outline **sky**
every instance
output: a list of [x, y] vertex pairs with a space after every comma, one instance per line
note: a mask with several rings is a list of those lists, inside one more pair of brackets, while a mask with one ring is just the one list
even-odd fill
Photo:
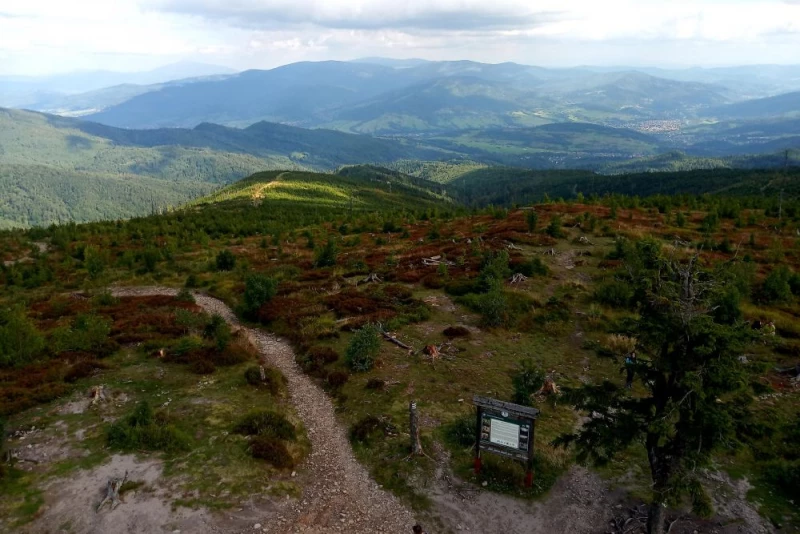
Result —
[[495, 63], [507, 61], [553, 67], [583, 65], [614, 66], [718, 66], [752, 64], [800, 64], [800, 0], [75, 0], [1, 0], [0, 5], [0, 75], [41, 75], [86, 70], [142, 71], [179, 61], [203, 62], [236, 69], [269, 68], [297, 61], [346, 60], [369, 56], [439, 60], [467, 59]]

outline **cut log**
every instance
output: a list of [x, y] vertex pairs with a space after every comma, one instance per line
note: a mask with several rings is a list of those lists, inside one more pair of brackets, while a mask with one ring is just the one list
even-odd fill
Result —
[[528, 280], [528, 277], [520, 273], [516, 273], [511, 277], [510, 282], [512, 284], [516, 284], [524, 282]]
[[454, 267], [455, 263], [451, 261], [442, 259], [442, 255], [437, 255], [427, 258], [422, 258], [423, 265], [428, 266], [437, 266], [443, 264]]
[[781, 368], [775, 368], [776, 372], [782, 375], [786, 375], [794, 377], [800, 376], [800, 362], [795, 367]]
[[382, 282], [381, 278], [376, 274], [372, 273], [364, 279], [358, 282], [358, 284], [378, 283]]
[[128, 473], [126, 470], [124, 477], [121, 479], [117, 478], [109, 479], [106, 490], [106, 494], [104, 498], [96, 508], [96, 514], [109, 501], [111, 504], [111, 510], [114, 510], [120, 502], [119, 491], [122, 486], [128, 478]]
[[411, 347], [400, 341], [386, 332], [381, 332], [384, 339], [404, 349], [409, 351], [413, 350]]

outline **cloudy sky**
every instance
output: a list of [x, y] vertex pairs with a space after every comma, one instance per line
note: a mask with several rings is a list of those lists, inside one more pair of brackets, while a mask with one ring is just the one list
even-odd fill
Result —
[[130, 71], [143, 70], [182, 60], [199, 61], [238, 69], [272, 67], [300, 60], [347, 59], [369, 56], [438, 59], [470, 59], [489, 62], [511, 61], [547, 66], [597, 65], [672, 66], [749, 64], [758, 63], [800, 63], [800, 0], [75, 0], [1, 0], [0, 5], [0, 74], [36, 75], [77, 70], [104, 69]]

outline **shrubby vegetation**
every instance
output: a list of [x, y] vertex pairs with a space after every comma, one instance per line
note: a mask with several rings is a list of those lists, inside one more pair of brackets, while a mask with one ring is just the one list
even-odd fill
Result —
[[381, 339], [378, 327], [372, 324], [368, 324], [356, 331], [345, 352], [345, 360], [352, 371], [361, 372], [371, 370], [380, 351], [381, 343]]
[[0, 368], [20, 365], [32, 362], [43, 350], [45, 346], [45, 339], [32, 322], [27, 318], [23, 309], [19, 308], [13, 308], [4, 310], [0, 309]]
[[131, 414], [110, 426], [107, 431], [107, 440], [110, 447], [127, 451], [149, 450], [153, 451], [176, 452], [190, 449], [190, 438], [173, 424], [165, 412], [155, 412], [147, 401], [138, 403]]
[[532, 359], [524, 359], [519, 364], [519, 368], [512, 378], [512, 382], [514, 390], [513, 401], [518, 404], [531, 406], [533, 404], [532, 397], [543, 386], [545, 379], [545, 374]]

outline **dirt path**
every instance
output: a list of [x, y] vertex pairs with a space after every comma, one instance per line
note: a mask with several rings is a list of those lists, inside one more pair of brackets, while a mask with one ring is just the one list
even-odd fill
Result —
[[[333, 405], [327, 395], [302, 372], [296, 364], [292, 349], [287, 343], [258, 330], [243, 327], [267, 363], [279, 369], [287, 377], [289, 393], [295, 409], [305, 426], [312, 445], [312, 452], [302, 466], [303, 494], [299, 501], [283, 501], [277, 510], [265, 511], [265, 517], [252, 521], [262, 525], [266, 532], [321, 534], [339, 532], [351, 534], [409, 533], [414, 522], [413, 514], [392, 495], [382, 489], [372, 480], [364, 467], [355, 459], [344, 429], [337, 423]], [[232, 325], [241, 326], [233, 312], [222, 301], [200, 294], [195, 294], [196, 303], [209, 313], [220, 315]], [[161, 287], [138, 287], [134, 288], [111, 288], [112, 294], [119, 297], [132, 296], [175, 295], [177, 290]]]

